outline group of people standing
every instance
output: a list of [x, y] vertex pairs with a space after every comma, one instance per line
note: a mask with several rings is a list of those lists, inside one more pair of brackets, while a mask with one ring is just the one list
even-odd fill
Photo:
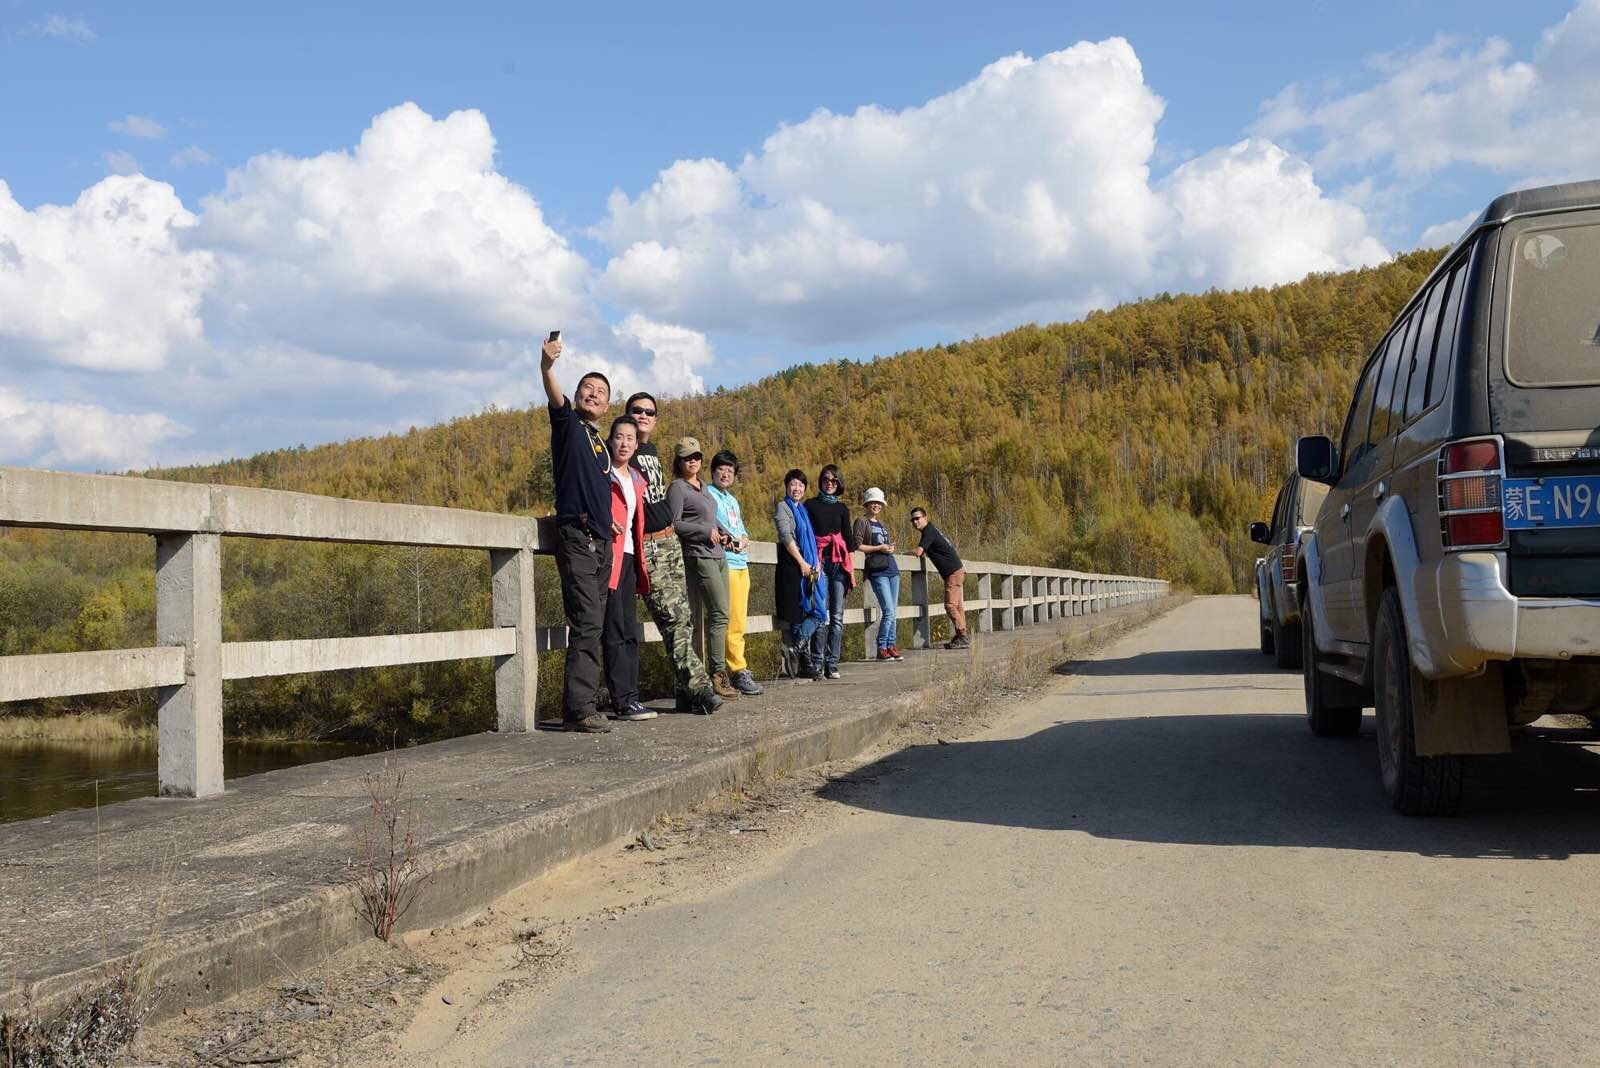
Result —
[[[683, 437], [674, 445], [670, 483], [652, 438], [658, 422], [657, 400], [647, 392], [634, 393], [603, 437], [598, 426], [610, 409], [610, 381], [599, 371], [584, 373], [569, 400], [553, 373], [563, 345], [554, 333], [542, 349], [541, 372], [549, 407], [556, 504], [556, 558], [569, 630], [563, 689], [563, 727], [587, 734], [612, 730], [597, 704], [602, 677], [610, 694], [612, 718], [643, 721], [657, 715], [640, 702], [637, 601], [642, 596], [670, 655], [678, 710], [710, 714], [727, 699], [763, 693], [744, 659], [744, 634], [749, 592], [748, 533], [732, 487], [740, 469], [736, 456], [724, 449], [711, 458], [709, 485], [703, 478], [704, 452], [695, 437]], [[856, 583], [851, 553], [863, 552], [866, 576], [881, 606], [877, 660], [900, 660], [895, 631], [900, 579], [893, 538], [883, 519], [886, 497], [876, 486], [863, 495], [867, 514], [852, 522], [839, 469], [830, 463], [820, 471], [818, 494], [808, 500], [805, 473], [792, 469], [773, 510], [779, 545], [775, 612], [783, 624], [783, 674], [798, 679], [839, 679], [846, 596]], [[946, 608], [953, 630], [951, 649], [969, 645], [962, 601], [964, 571], [954, 547], [918, 507], [910, 514], [921, 540], [913, 555], [926, 555], [944, 578]], [[703, 608], [706, 656], [703, 662], [694, 647], [691, 605], [696, 601]]]

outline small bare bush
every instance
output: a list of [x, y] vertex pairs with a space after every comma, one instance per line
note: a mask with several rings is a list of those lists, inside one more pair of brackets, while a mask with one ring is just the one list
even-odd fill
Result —
[[347, 883], [353, 892], [355, 909], [381, 941], [390, 941], [397, 923], [403, 918], [434, 873], [420, 862], [414, 834], [414, 813], [407, 802], [404, 771], [386, 755], [382, 768], [365, 774], [362, 780], [370, 801], [365, 820], [356, 829], [356, 856], [350, 861]]
[[48, 1021], [41, 1019], [31, 1002], [25, 1002], [16, 1014], [0, 1014], [0, 1064], [5, 1068], [90, 1068], [117, 1063], [120, 1055], [133, 1042], [159, 1000], [160, 989], [145, 982], [140, 966], [132, 963], [121, 968], [106, 981], [77, 995], [61, 1012]]

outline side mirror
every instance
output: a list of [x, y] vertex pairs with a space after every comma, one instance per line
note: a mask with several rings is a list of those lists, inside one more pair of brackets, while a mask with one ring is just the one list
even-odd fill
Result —
[[1250, 523], [1249, 536], [1252, 541], [1261, 544], [1269, 544], [1271, 535], [1270, 527], [1267, 523], [1258, 521]]
[[1306, 436], [1298, 439], [1296, 446], [1297, 472], [1302, 479], [1330, 485], [1334, 482], [1337, 471], [1337, 450], [1330, 438], [1323, 436]]

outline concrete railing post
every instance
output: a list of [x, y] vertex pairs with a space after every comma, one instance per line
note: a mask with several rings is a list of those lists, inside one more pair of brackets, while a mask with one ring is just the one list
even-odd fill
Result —
[[1015, 629], [1015, 619], [1012, 601], [1013, 601], [1012, 588], [1013, 576], [1007, 573], [996, 574], [997, 597], [996, 625], [1000, 631], [1010, 631]]
[[1037, 626], [1047, 620], [1046, 606], [1038, 601], [1044, 594], [1045, 581], [1042, 576], [1031, 575], [1028, 580], [1029, 597], [1030, 601], [1030, 621]]
[[526, 548], [514, 550], [491, 550], [492, 616], [494, 626], [516, 628], [516, 653], [495, 657], [494, 670], [497, 730], [503, 733], [524, 732], [534, 729], [537, 703], [537, 658], [534, 575], [535, 553]]
[[1058, 579], [1054, 576], [1046, 576], [1045, 583], [1047, 601], [1045, 606], [1047, 619], [1054, 620], [1058, 617]]
[[158, 778], [160, 795], [203, 797], [223, 792], [221, 538], [215, 533], [157, 534], [157, 590], [156, 613], [157, 644], [182, 647], [185, 651], [185, 682], [179, 685], [158, 688]]
[[926, 557], [922, 557], [918, 571], [911, 572], [912, 601], [918, 612], [914, 618], [915, 648], [925, 649], [931, 647], [931, 617], [929, 601], [928, 567]]
[[979, 573], [977, 580], [977, 599], [986, 605], [977, 612], [976, 629], [980, 633], [992, 632], [994, 628], [993, 618], [993, 608], [990, 602], [993, 596], [993, 577], [989, 572]]

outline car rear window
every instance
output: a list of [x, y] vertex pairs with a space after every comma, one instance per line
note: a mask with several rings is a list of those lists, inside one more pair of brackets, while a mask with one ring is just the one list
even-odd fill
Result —
[[1520, 386], [1555, 386], [1600, 383], [1600, 224], [1534, 228], [1517, 236], [1513, 249], [1507, 311], [1506, 366], [1508, 377]]

